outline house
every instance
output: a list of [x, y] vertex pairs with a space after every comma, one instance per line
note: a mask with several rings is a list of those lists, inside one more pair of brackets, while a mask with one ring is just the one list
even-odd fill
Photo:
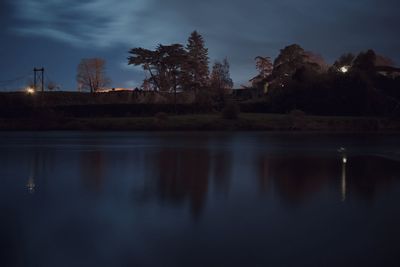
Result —
[[137, 90], [135, 89], [139, 90], [136, 88], [137, 89], [133, 88], [104, 88], [97, 90], [97, 93], [102, 93], [119, 92], [131, 92]]
[[385, 76], [395, 78], [400, 77], [400, 68], [393, 67], [389, 66], [376, 66], [375, 68], [378, 73]]
[[235, 98], [239, 100], [245, 100], [261, 98], [264, 94], [264, 92], [262, 89], [249, 87], [243, 87], [239, 89], [233, 89], [231, 94], [233, 98]]

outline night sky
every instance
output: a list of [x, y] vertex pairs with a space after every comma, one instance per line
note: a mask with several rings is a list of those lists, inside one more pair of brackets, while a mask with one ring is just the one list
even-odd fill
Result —
[[[393, 59], [396, 63], [400, 64], [400, 2], [396, 0], [341, 0], [333, 1], [311, 0], [206, 0], [198, 1], [176, 0], [93, 0], [89, 1], [71, 0], [1, 0], [0, 5], [1, 70], [0, 80], [4, 81], [31, 74], [33, 66], [46, 67], [46, 76], [61, 85], [63, 90], [75, 90], [76, 86], [75, 78], [77, 65], [81, 58], [100, 57], [106, 59], [108, 74], [112, 80], [111, 87], [131, 87], [140, 85], [144, 76], [141, 69], [127, 66], [128, 49], [135, 47], [155, 48], [158, 43], [186, 43], [187, 38], [193, 30], [198, 30], [204, 37], [210, 53], [211, 62], [227, 56], [231, 64], [231, 75], [237, 87], [255, 75], [254, 57], [258, 55], [276, 57], [280, 49], [289, 44], [298, 43], [306, 49], [322, 55], [329, 64], [344, 52], [357, 52], [373, 47], [378, 53]], [[24, 80], [0, 86], [3, 90], [22, 86]]]

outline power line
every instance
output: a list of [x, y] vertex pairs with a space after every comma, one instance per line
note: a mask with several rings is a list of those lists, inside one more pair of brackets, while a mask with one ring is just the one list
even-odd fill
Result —
[[1, 80], [0, 83], [1, 85], [5, 84], [9, 84], [14, 83], [18, 81], [20, 81], [27, 78], [28, 77], [32, 75], [30, 74], [24, 74], [26, 75], [22, 75], [12, 79], [6, 80]]

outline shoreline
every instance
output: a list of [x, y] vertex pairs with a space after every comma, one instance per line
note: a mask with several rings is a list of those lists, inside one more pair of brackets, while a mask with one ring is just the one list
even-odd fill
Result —
[[181, 115], [157, 117], [110, 117], [76, 118], [57, 117], [10, 119], [12, 118], [0, 118], [0, 131], [4, 132], [9, 131], [139, 131], [157, 131], [162, 132], [185, 131], [197, 131], [201, 132], [210, 131], [215, 131], [226, 132], [233, 131], [237, 132], [244, 131], [263, 132], [314, 133], [400, 133], [400, 120], [387, 118], [363, 117], [342, 117], [320, 116], [302, 116], [271, 114], [247, 113], [241, 113], [238, 119], [231, 120], [222, 118], [221, 114], [211, 114]]

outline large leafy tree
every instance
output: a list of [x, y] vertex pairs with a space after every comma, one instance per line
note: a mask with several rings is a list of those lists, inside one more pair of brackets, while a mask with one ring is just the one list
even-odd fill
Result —
[[315, 58], [314, 54], [310, 52], [306, 52], [300, 45], [296, 44], [292, 44], [282, 49], [279, 55], [274, 62], [274, 67], [272, 75], [274, 81], [274, 85], [280, 87], [284, 87], [290, 79], [302, 77], [304, 73], [314, 73], [320, 71], [321, 67], [319, 62]]
[[88, 58], [86, 59], [82, 59], [78, 66], [77, 73], [77, 81], [79, 90], [87, 90], [93, 93], [106, 86], [110, 83], [110, 79], [106, 76], [105, 69], [106, 61], [100, 58]]
[[197, 31], [193, 31], [190, 36], [186, 47], [187, 53], [187, 58], [183, 66], [183, 70], [184, 74], [182, 83], [186, 89], [198, 89], [207, 86], [209, 81], [209, 69], [208, 65], [209, 63], [208, 50], [205, 46], [205, 43], [203, 38]]
[[187, 58], [187, 53], [181, 44], [163, 45], [160, 44], [155, 51], [142, 48], [132, 48], [129, 52], [132, 56], [128, 57], [128, 64], [137, 66], [141, 65], [145, 71], [149, 71], [150, 78], [147, 80], [154, 85], [154, 87], [161, 91], [176, 91], [179, 86], [182, 75], [182, 67]]
[[333, 70], [339, 71], [343, 68], [348, 69], [352, 67], [355, 58], [354, 54], [350, 53], [346, 53], [342, 55], [334, 62], [333, 66]]
[[304, 49], [300, 46], [296, 44], [293, 44], [282, 49], [279, 55], [274, 62], [274, 68], [272, 74], [275, 82], [274, 83], [278, 85], [283, 87], [288, 80], [295, 74], [297, 70], [305, 65], [306, 61], [306, 54]]
[[364, 72], [369, 74], [373, 74], [375, 72], [375, 68], [376, 58], [377, 58], [376, 54], [373, 50], [369, 50], [365, 52], [362, 52], [354, 59], [353, 68], [358, 71]]
[[128, 59], [128, 65], [142, 66], [144, 70], [149, 72], [150, 78], [146, 80], [153, 84], [159, 90], [160, 90], [159, 79], [160, 68], [159, 67], [159, 53], [156, 51], [149, 50], [144, 48], [138, 47], [139, 48], [134, 48], [129, 51], [131, 55]]

